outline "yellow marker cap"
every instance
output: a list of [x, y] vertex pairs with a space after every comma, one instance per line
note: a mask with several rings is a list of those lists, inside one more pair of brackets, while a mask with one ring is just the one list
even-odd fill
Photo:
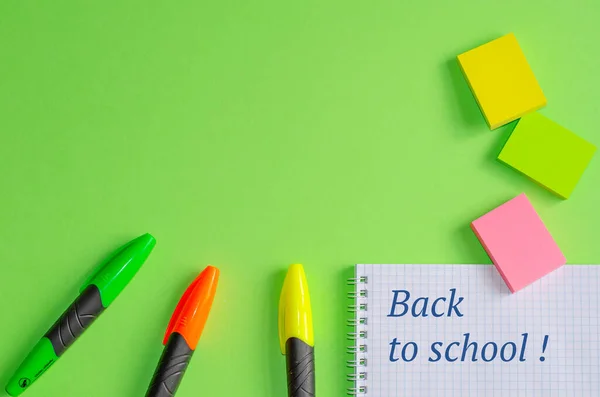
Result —
[[286, 355], [286, 341], [290, 338], [294, 337], [300, 339], [310, 346], [314, 346], [314, 339], [312, 313], [308, 285], [303, 267], [299, 264], [295, 264], [290, 266], [282, 288], [279, 305], [279, 329], [280, 345], [282, 354]]

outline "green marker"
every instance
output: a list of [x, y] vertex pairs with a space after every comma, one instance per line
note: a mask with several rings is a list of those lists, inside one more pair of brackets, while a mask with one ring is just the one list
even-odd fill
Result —
[[81, 288], [78, 297], [37, 344], [19, 367], [6, 386], [7, 393], [12, 396], [18, 396], [50, 368], [67, 349], [83, 332], [114, 300], [134, 276], [149, 255], [156, 243], [155, 239], [148, 233], [133, 240], [116, 251], [109, 259], [96, 269]]

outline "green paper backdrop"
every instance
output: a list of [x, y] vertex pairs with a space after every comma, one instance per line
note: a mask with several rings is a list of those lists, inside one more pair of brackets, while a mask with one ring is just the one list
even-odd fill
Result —
[[598, 31], [599, 1], [445, 1], [357, 0], [79, 1], [3, 0], [0, 4], [0, 254], [0, 381], [4, 384], [24, 356], [75, 297], [86, 276], [113, 249], [141, 233], [152, 232], [159, 241], [153, 254], [127, 289], [65, 356], [27, 392], [27, 396], [131, 397], [143, 395], [162, 349], [161, 342], [169, 317], [185, 287], [207, 263], [221, 268], [221, 282], [210, 320], [177, 396], [285, 396], [285, 370], [277, 339], [277, 302], [284, 273], [289, 263], [304, 263], [314, 304], [318, 395], [342, 397], [345, 387], [346, 280], [354, 263], [486, 263], [490, 261], [468, 227], [470, 221], [521, 192], [527, 193], [571, 263], [600, 263], [597, 227], [600, 223], [600, 159], [594, 159], [570, 200], [563, 202], [495, 160], [512, 126], [489, 132], [455, 62], [455, 55], [511, 31], [515, 33], [550, 103], [542, 113], [598, 145], [599, 79]]

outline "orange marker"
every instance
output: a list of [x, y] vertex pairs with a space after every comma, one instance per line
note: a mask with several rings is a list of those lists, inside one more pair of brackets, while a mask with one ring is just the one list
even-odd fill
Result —
[[209, 314], [217, 287], [219, 275], [219, 270], [209, 265], [194, 281], [186, 290], [174, 312], [167, 328], [163, 343], [165, 348], [145, 397], [170, 397], [174, 396], [197, 345]]

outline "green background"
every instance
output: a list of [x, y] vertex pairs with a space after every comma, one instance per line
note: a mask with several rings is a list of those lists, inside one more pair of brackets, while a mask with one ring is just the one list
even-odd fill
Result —
[[100, 319], [26, 395], [31, 396], [143, 396], [162, 349], [161, 340], [170, 315], [185, 287], [207, 263], [221, 267], [221, 283], [208, 325], [177, 396], [285, 396], [285, 370], [277, 339], [277, 304], [284, 273], [289, 263], [304, 263], [312, 293], [317, 349], [317, 387], [321, 396], [343, 396], [345, 384], [345, 282], [355, 263], [489, 263], [468, 222], [523, 191], [527, 193], [571, 263], [600, 262], [597, 227], [600, 223], [600, 160], [594, 159], [571, 198], [563, 202], [495, 160], [512, 126], [489, 132], [454, 59], [457, 54], [509, 32], [515, 33], [549, 101], [542, 113], [597, 144], [600, 82], [597, 36], [600, 4], [595, 0], [573, 2], [508, 0], [497, 2], [470, 1], [314, 0], [295, 1], [261, 0], [178, 1], [130, 0], [91, 2], [4, 0], [0, 4], [0, 352], [0, 380], [4, 384], [24, 356], [75, 297], [86, 276], [113, 249], [139, 234], [150, 231], [159, 240], [153, 254], [127, 289]]

